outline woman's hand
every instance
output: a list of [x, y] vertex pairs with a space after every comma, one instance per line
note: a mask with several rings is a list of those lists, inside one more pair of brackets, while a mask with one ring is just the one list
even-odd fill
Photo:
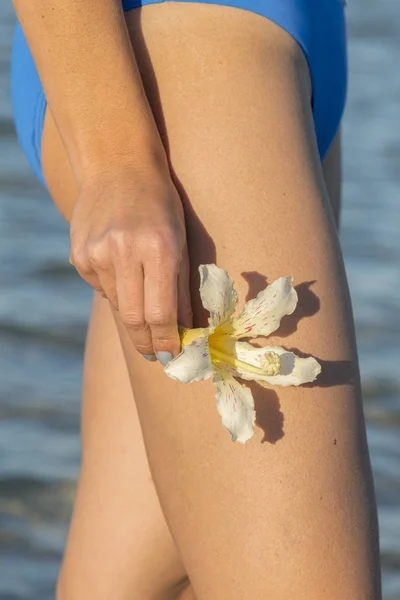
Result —
[[42, 81], [52, 115], [63, 140], [80, 192], [71, 225], [71, 261], [85, 280], [95, 288], [104, 292], [114, 308], [119, 310], [137, 349], [144, 354], [160, 353], [161, 362], [178, 353], [180, 348], [176, 319], [183, 325], [190, 323], [189, 277], [183, 212], [180, 199], [170, 177], [164, 147], [143, 85], [120, 2], [105, 0], [87, 0], [83, 2], [66, 2], [62, 0], [13, 1]]
[[105, 173], [101, 173], [83, 183], [71, 222], [71, 261], [83, 279], [95, 289], [105, 294], [114, 309], [118, 310], [137, 350], [151, 360], [157, 355], [161, 363], [165, 364], [180, 352], [180, 342], [177, 325], [192, 326], [192, 319], [189, 280], [189, 267], [184, 216], [181, 200], [170, 177], [150, 168], [138, 171], [130, 166], [109, 170]]

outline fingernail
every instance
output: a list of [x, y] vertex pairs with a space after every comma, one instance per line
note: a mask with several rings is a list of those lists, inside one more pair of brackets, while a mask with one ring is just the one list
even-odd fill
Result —
[[157, 356], [160, 363], [164, 366], [166, 366], [173, 358], [172, 354], [169, 352], [161, 351], [157, 353]]
[[157, 361], [157, 357], [155, 355], [151, 354], [142, 354], [142, 355], [145, 359], [153, 362]]

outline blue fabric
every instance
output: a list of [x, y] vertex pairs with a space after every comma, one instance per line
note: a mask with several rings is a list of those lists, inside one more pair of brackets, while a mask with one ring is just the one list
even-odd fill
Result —
[[[312, 103], [314, 122], [319, 152], [322, 160], [335, 136], [344, 110], [347, 84], [347, 62], [346, 33], [343, 0], [194, 0], [202, 3], [229, 6], [250, 11], [265, 17], [287, 31], [297, 42], [301, 48], [308, 63], [312, 82]], [[20, 26], [17, 24], [13, 46], [11, 76], [12, 99], [16, 129], [22, 147], [38, 179], [45, 185], [42, 172], [40, 155], [42, 134], [46, 100], [35, 65]], [[167, 0], [121, 0], [125, 11], [149, 4], [156, 4]], [[177, 0], [183, 2], [192, 2], [193, 0]]]
[[45, 186], [41, 164], [41, 143], [46, 104], [46, 100], [40, 80], [31, 54], [21, 28], [17, 25], [14, 36], [11, 65], [11, 91], [14, 120], [18, 137], [22, 148], [29, 163], [40, 182]]

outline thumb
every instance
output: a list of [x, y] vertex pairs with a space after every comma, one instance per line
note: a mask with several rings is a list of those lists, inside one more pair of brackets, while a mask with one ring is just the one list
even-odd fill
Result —
[[190, 288], [190, 265], [187, 247], [186, 245], [184, 252], [182, 261], [180, 267], [180, 271], [178, 277], [177, 287], [178, 297], [178, 325], [189, 328], [193, 328], [193, 317]]

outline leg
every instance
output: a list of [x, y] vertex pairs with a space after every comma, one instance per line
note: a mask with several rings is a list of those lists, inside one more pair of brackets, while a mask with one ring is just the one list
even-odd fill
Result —
[[[112, 593], [114, 597], [151, 598], [157, 593], [171, 593], [170, 597], [186, 588], [185, 600], [194, 596], [187, 583], [187, 578], [159, 505], [149, 469], [136, 409], [120, 343], [108, 304], [96, 294], [86, 348], [85, 359], [82, 430], [83, 438], [83, 464], [59, 589], [60, 600], [83, 594], [87, 598], [101, 599]], [[73, 180], [69, 173], [65, 154], [50, 114], [47, 114], [44, 141], [46, 175], [64, 216], [69, 220], [76, 196]], [[324, 166], [329, 195], [336, 207], [339, 187], [335, 179], [338, 155], [335, 143]], [[60, 182], [64, 186], [62, 195], [55, 187]], [[121, 578], [120, 565], [125, 563], [127, 568]], [[63, 178], [59, 178], [59, 169], [64, 173]], [[121, 593], [117, 591], [116, 585], [121, 585]], [[122, 448], [129, 448], [130, 452], [124, 453]]]
[[[197, 598], [280, 598], [379, 598], [374, 510], [347, 294], [335, 233], [326, 211], [326, 193], [313, 139], [307, 85], [303, 76], [304, 62], [289, 38], [262, 18], [236, 11], [214, 7], [170, 5], [143, 8], [139, 27], [138, 10], [130, 14], [129, 23], [149, 95], [158, 118], [167, 135], [171, 161], [186, 201], [192, 203], [196, 216], [186, 206], [194, 279], [198, 262], [213, 259], [213, 244], [218, 252], [218, 263], [233, 275], [242, 298], [247, 289], [241, 274], [250, 269], [272, 277], [292, 272], [298, 282], [316, 281], [312, 289], [321, 303], [317, 315], [303, 319], [282, 344], [299, 348], [326, 360], [324, 387], [260, 393], [259, 415], [271, 418], [279, 407], [284, 417], [284, 435], [274, 445], [260, 444], [261, 432], [244, 448], [231, 444], [216, 415], [211, 387], [207, 383], [186, 387], [167, 380], [158, 365], [142, 364], [121, 332], [150, 462], [165, 513], [194, 586]], [[208, 40], [192, 54], [190, 36]], [[303, 295], [303, 314], [311, 313], [311, 295]], [[352, 364], [355, 375], [353, 383], [346, 375], [346, 364]], [[54, 184], [56, 167], [46, 170]], [[149, 54], [156, 78], [149, 67]], [[163, 109], [161, 114], [157, 85]]]
[[[88, 334], [85, 355], [82, 420], [82, 466], [68, 541], [58, 585], [58, 600], [109, 600], [174, 600], [178, 598], [192, 600], [190, 595], [180, 595], [189, 587], [186, 574], [162, 512], [149, 469], [136, 408], [119, 338], [109, 305], [96, 292]], [[76, 198], [76, 188], [64, 149], [49, 110], [46, 117], [43, 141], [43, 161], [46, 180], [53, 198], [65, 218], [69, 221]]]
[[59, 587], [59, 600], [88, 599], [105, 600], [111, 598], [127, 600], [175, 600], [187, 583], [185, 572], [166, 524], [154, 488], [143, 444], [143, 440], [119, 339], [108, 303], [96, 294], [87, 342], [84, 378], [82, 426], [83, 456], [82, 467], [72, 522]]
[[[116, 598], [151, 598], [162, 594], [172, 599], [182, 591], [181, 600], [189, 600], [194, 597], [161, 510], [150, 473], [130, 383], [114, 321], [107, 303], [95, 294], [85, 353], [84, 386], [82, 419], [83, 465], [59, 587], [59, 600], [81, 595], [98, 600], [111, 594]], [[68, 167], [66, 155], [49, 111], [46, 117], [44, 141], [44, 155], [46, 179], [64, 217], [69, 221], [76, 198], [75, 185]], [[336, 216], [340, 192], [338, 183], [339, 145], [335, 140], [324, 164], [324, 176]], [[121, 575], [121, 564], [127, 567]]]
[[[95, 294], [92, 316], [89, 328], [85, 356], [82, 422], [83, 463], [66, 552], [59, 587], [59, 600], [82, 596], [98, 600], [111, 595], [116, 598], [173, 598], [178, 595], [183, 600], [194, 598], [182, 564], [161, 510], [150, 473], [130, 383], [114, 321], [107, 303]], [[44, 147], [46, 176], [65, 216], [69, 221], [76, 195], [74, 183], [66, 165], [66, 157], [50, 114], [47, 114]], [[324, 174], [332, 184], [328, 190], [333, 201], [337, 198], [338, 187], [335, 183], [338, 146], [334, 145], [324, 166]], [[59, 181], [63, 184], [63, 194], [54, 188]], [[58, 177], [60, 166], [64, 173], [63, 180]], [[332, 150], [337, 155], [332, 160]]]
[[[312, 281], [311, 293], [300, 294], [303, 312], [309, 315], [297, 324], [289, 320], [284, 344], [314, 354], [324, 361], [324, 372], [318, 387], [259, 392], [260, 415], [279, 406], [284, 418], [284, 434], [274, 445], [260, 444], [262, 433], [243, 448], [232, 444], [220, 425], [214, 404], [212, 386], [208, 382], [187, 387], [165, 379], [159, 364], [142, 367], [120, 329], [150, 463], [160, 499], [198, 599], [241, 598], [325, 598], [379, 598], [379, 576], [376, 519], [362, 411], [350, 305], [340, 252], [313, 135], [308, 88], [304, 62], [296, 45], [284, 33], [259, 17], [214, 7], [170, 5], [142, 11], [140, 28], [135, 13], [130, 16], [133, 43], [160, 123], [164, 122], [172, 166], [186, 202], [195, 295], [197, 264], [214, 258], [232, 274], [243, 298], [248, 290], [242, 274], [250, 269], [270, 278], [292, 273], [303, 290]], [[161, 101], [162, 115], [154, 92], [156, 80]], [[148, 56], [155, 72], [152, 78]], [[139, 34], [143, 32], [146, 50]]]

